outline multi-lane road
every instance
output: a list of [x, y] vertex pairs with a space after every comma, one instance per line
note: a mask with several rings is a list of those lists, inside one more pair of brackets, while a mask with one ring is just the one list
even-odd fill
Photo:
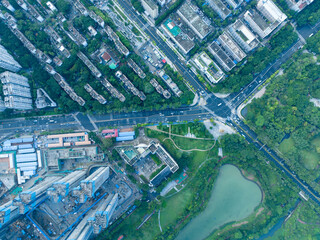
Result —
[[[112, 126], [130, 126], [140, 124], [157, 124], [161, 122], [173, 122], [192, 121], [196, 119], [202, 120], [214, 117], [219, 117], [223, 119], [237, 119], [237, 123], [228, 121], [234, 127], [250, 142], [254, 144], [259, 150], [264, 152], [268, 158], [272, 161], [285, 173], [306, 193], [320, 205], [319, 194], [303, 181], [297, 177], [277, 154], [258, 140], [254, 132], [252, 131], [232, 113], [245, 99], [249, 96], [286, 61], [300, 48], [304, 45], [301, 39], [285, 52], [272, 64], [260, 73], [251, 83], [246, 86], [238, 93], [232, 94], [228, 98], [222, 99], [208, 93], [204, 87], [193, 73], [186, 67], [185, 63], [181, 62], [177, 56], [156, 33], [156, 28], [151, 26], [139, 15], [134, 11], [129, 3], [125, 0], [117, 0], [130, 19], [139, 24], [140, 28], [144, 30], [177, 68], [180, 73], [191, 86], [199, 93], [204, 93], [207, 103], [204, 107], [197, 106], [191, 107], [186, 107], [170, 110], [121, 113], [113, 113], [101, 115], [85, 115], [81, 113], [71, 114], [63, 116], [46, 116], [27, 119], [23, 118], [15, 119], [0, 120], [0, 136], [3, 137], [16, 134], [67, 129], [82, 130], [97, 130], [101, 127]], [[305, 27], [299, 30], [300, 35], [305, 39], [317, 32], [320, 28], [320, 22], [312, 27]]]

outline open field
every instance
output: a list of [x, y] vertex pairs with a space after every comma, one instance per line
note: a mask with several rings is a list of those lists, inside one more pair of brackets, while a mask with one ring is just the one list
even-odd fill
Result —
[[190, 201], [192, 196], [192, 191], [191, 193], [190, 189], [187, 188], [180, 191], [180, 192], [169, 198], [164, 200], [165, 202], [166, 207], [162, 209], [161, 210], [161, 224], [162, 228], [164, 228], [171, 224], [175, 222], [176, 218], [181, 215]]
[[293, 139], [291, 137], [287, 139], [286, 139], [280, 144], [279, 149], [281, 152], [285, 154], [290, 152], [295, 151], [295, 148]]

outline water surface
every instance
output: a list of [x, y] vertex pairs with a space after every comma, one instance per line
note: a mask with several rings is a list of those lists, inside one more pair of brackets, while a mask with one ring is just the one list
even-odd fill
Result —
[[186, 227], [181, 230], [176, 239], [177, 240], [200, 240], [204, 239], [217, 228], [231, 221], [238, 221], [249, 216], [259, 204], [262, 199], [262, 192], [257, 184], [243, 177], [238, 168], [232, 165], [223, 165], [221, 168], [213, 189], [206, 209], [191, 221]]

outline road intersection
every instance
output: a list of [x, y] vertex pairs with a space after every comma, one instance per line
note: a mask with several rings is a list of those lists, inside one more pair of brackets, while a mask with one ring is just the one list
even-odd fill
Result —
[[[137, 14], [125, 0], [119, 0], [120, 4], [132, 20], [138, 23], [170, 60], [177, 68], [179, 72], [184, 78], [193, 88], [196, 92], [201, 94], [205, 99], [207, 104], [204, 106], [197, 105], [157, 111], [148, 111], [124, 113], [124, 112], [104, 114], [103, 115], [93, 114], [89, 116], [81, 113], [76, 113], [65, 115], [45, 116], [29, 118], [23, 118], [0, 120], [0, 136], [9, 136], [19, 134], [48, 131], [67, 130], [79, 130], [96, 131], [100, 128], [108, 126], [131, 126], [139, 124], [149, 124], [170, 123], [187, 121], [202, 120], [213, 118], [218, 119], [235, 128], [250, 143], [265, 154], [268, 159], [275, 163], [278, 168], [292, 179], [302, 191], [310, 196], [316, 203], [320, 205], [320, 195], [305, 182], [298, 177], [273, 150], [258, 140], [256, 135], [249, 127], [245, 125], [235, 113], [238, 106], [242, 103], [252, 94], [274, 73], [299, 49], [303, 46], [304, 41], [300, 39], [277, 59], [258, 75], [253, 81], [238, 92], [230, 95], [226, 98], [219, 98], [212, 94], [208, 93], [195, 74], [190, 71], [186, 66], [156, 33], [156, 29], [148, 24], [141, 16]], [[306, 39], [320, 29], [320, 22], [312, 27], [305, 27], [299, 30], [300, 38]]]

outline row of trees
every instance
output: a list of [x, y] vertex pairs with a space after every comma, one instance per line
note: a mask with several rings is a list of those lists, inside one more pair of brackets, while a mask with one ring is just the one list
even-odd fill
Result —
[[226, 80], [221, 82], [216, 85], [214, 91], [219, 92], [236, 92], [240, 90], [240, 88], [246, 85], [252, 81], [260, 72], [273, 62], [279, 57], [281, 53], [285, 51], [297, 41], [298, 36], [291, 25], [287, 24], [270, 39], [267, 46], [261, 47], [255, 51], [252, 55], [248, 57], [240, 63], [239, 63], [237, 67], [230, 71], [230, 75]]

